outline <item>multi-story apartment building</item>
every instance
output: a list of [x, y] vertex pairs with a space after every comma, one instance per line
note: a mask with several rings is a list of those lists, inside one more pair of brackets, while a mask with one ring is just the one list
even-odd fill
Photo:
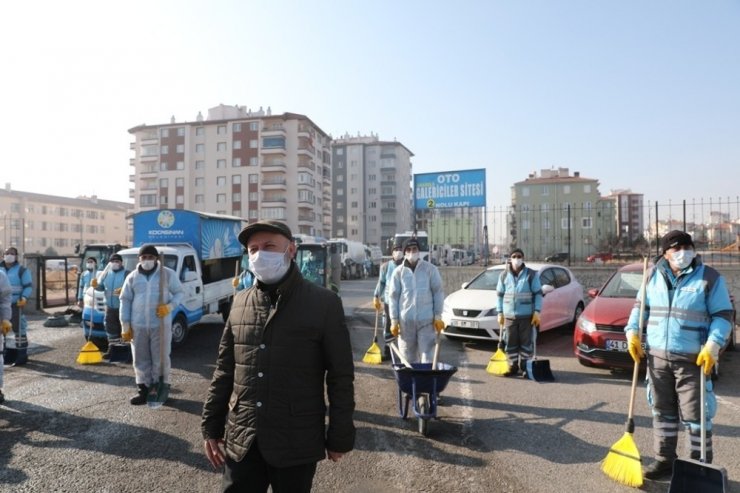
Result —
[[541, 259], [550, 254], [561, 252], [570, 252], [572, 259], [582, 259], [597, 251], [608, 247], [614, 236], [615, 229], [614, 200], [602, 200], [598, 191], [599, 180], [581, 177], [579, 171], [570, 176], [568, 168], [560, 168], [556, 170], [541, 170], [540, 175], [532, 172], [525, 181], [516, 182], [512, 188], [512, 206], [509, 220], [510, 244], [523, 249], [530, 259]]
[[634, 193], [629, 190], [612, 190], [609, 195], [604, 198], [614, 200], [615, 204], [616, 238], [617, 244], [621, 246], [629, 246], [641, 236], [645, 228], [645, 207], [643, 194]]
[[331, 186], [330, 137], [306, 116], [292, 113], [273, 115], [270, 110], [251, 111], [242, 106], [220, 105], [209, 110], [206, 120], [199, 114], [195, 121], [189, 122], [137, 126], [129, 130], [136, 140], [130, 145], [136, 156], [129, 161], [135, 172], [129, 179], [135, 186], [130, 192], [136, 211], [160, 208], [177, 208], [238, 216], [249, 220], [274, 219], [285, 221], [295, 233], [330, 237], [331, 231]]
[[131, 237], [126, 218], [132, 211], [132, 205], [128, 203], [100, 199], [96, 196], [71, 198], [12, 190], [10, 184], [6, 184], [5, 188], [0, 190], [0, 252], [10, 246], [15, 246], [21, 254], [35, 253], [39, 254], [74, 255], [75, 246], [92, 243], [111, 243], [130, 244]]
[[332, 236], [354, 240], [383, 247], [395, 233], [412, 229], [411, 186], [412, 174], [411, 151], [398, 141], [380, 141], [376, 135], [352, 137], [346, 135], [332, 141], [333, 191], [333, 211]]

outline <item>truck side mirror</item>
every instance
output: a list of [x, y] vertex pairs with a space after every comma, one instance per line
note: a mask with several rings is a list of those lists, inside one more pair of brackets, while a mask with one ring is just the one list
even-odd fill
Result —
[[198, 275], [197, 272], [188, 270], [183, 273], [183, 282], [187, 282], [194, 281], [198, 279]]

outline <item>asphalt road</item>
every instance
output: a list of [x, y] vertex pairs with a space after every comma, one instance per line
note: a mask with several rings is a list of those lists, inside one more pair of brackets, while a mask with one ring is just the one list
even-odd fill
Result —
[[[338, 463], [321, 462], [314, 484], [316, 492], [578, 492], [626, 492], [635, 490], [613, 482], [598, 469], [610, 446], [623, 435], [632, 373], [618, 373], [581, 367], [572, 355], [570, 332], [563, 330], [541, 335], [538, 355], [549, 360], [557, 382], [547, 383], [493, 377], [484, 371], [495, 346], [441, 340], [441, 360], [457, 367], [425, 438], [417, 430], [417, 420], [399, 418], [395, 374], [387, 363], [371, 366], [361, 361], [372, 340], [374, 313], [370, 307], [374, 280], [343, 282], [343, 300], [349, 319], [356, 364], [357, 448]], [[78, 365], [74, 361], [84, 341], [78, 327], [44, 328], [40, 317], [32, 321], [29, 335], [32, 342], [31, 360], [26, 367], [5, 369], [6, 404], [0, 406], [0, 492], [143, 492], [217, 492], [221, 475], [211, 470], [201, 451], [200, 410], [212, 371], [222, 324], [215, 316], [192, 331], [184, 346], [173, 351], [173, 389], [169, 403], [159, 410], [127, 404], [134, 390], [132, 368], [123, 364]], [[740, 491], [740, 353], [725, 354], [717, 387], [720, 404], [715, 424], [715, 463], [728, 469], [731, 491]], [[641, 384], [637, 397], [635, 441], [646, 463], [652, 455], [651, 421]], [[667, 491], [668, 482], [646, 483], [642, 491]]]

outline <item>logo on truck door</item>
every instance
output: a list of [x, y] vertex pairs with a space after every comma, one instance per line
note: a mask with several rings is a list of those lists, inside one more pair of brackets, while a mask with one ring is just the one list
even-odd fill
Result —
[[170, 228], [174, 224], [175, 220], [175, 216], [171, 211], [167, 210], [162, 210], [157, 217], [157, 221], [159, 225], [163, 228]]

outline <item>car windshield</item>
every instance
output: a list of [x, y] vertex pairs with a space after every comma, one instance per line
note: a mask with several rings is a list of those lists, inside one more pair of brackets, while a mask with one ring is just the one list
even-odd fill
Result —
[[642, 282], [642, 271], [618, 272], [607, 282], [599, 296], [618, 298], [636, 298], [637, 294]]
[[497, 284], [503, 270], [504, 269], [493, 269], [491, 270], [487, 270], [483, 272], [476, 277], [467, 285], [465, 289], [491, 290], [492, 291], [496, 290]]

